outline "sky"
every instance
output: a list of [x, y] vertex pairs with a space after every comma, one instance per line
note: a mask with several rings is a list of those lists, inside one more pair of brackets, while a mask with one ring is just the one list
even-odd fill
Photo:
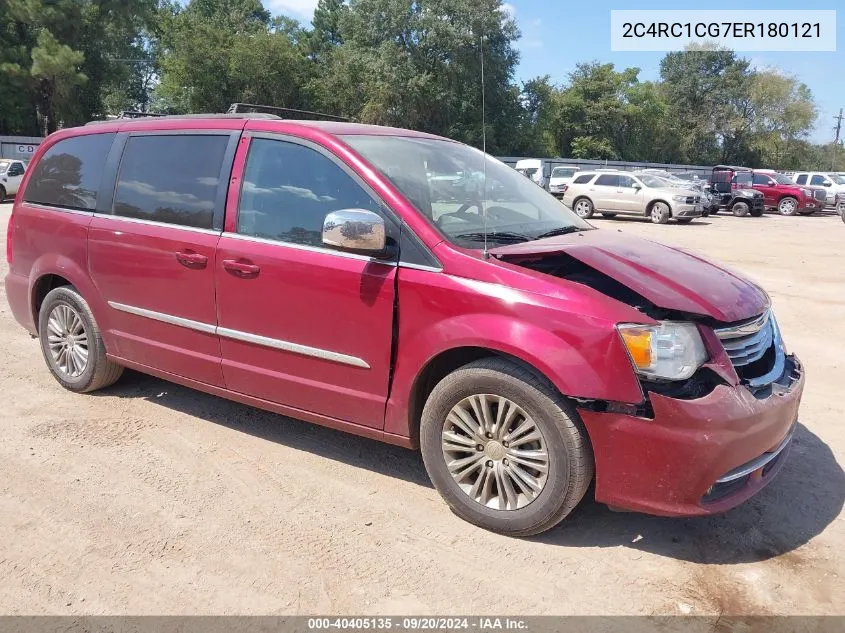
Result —
[[[635, 2], [618, 0], [507, 0], [505, 7], [517, 22], [523, 36], [517, 44], [521, 58], [515, 79], [522, 81], [538, 76], [549, 75], [554, 82], [564, 84], [576, 63], [594, 61], [614, 63], [619, 69], [633, 66], [641, 69], [640, 80], [653, 80], [659, 77], [659, 64], [665, 52], [611, 52], [610, 47], [610, 9], [758, 9], [770, 11], [780, 9], [836, 9], [838, 4], [842, 9], [837, 16], [837, 52], [754, 52], [738, 53], [760, 69], [775, 68], [802, 81], [810, 88], [819, 107], [819, 117], [809, 140], [821, 143], [832, 141], [836, 122], [833, 117], [845, 106], [845, 4], [838, 0], [803, 0], [799, 3], [783, 0], [711, 0], [692, 2], [641, 0]], [[265, 6], [275, 14], [284, 13], [305, 22], [310, 20], [318, 0], [264, 0]]]

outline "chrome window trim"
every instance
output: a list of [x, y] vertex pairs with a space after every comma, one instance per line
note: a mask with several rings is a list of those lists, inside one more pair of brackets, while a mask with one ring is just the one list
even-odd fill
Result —
[[793, 437], [795, 430], [795, 424], [790, 429], [786, 436], [776, 448], [770, 452], [763, 454], [751, 461], [730, 471], [720, 478], [716, 480], [715, 484], [721, 484], [730, 482], [744, 477], [765, 466], [772, 461], [786, 448]]
[[232, 232], [227, 232], [223, 231], [222, 236], [244, 241], [248, 241], [284, 247], [311, 252], [327, 254], [389, 266], [397, 267], [397, 262], [393, 261], [383, 260], [364, 255], [337, 250], [325, 247], [320, 247], [276, 240]]
[[299, 344], [288, 341], [266, 337], [163, 313], [108, 300], [108, 305], [114, 309], [131, 314], [209, 334], [213, 334], [230, 339], [262, 346], [365, 369], [370, 369], [370, 365], [363, 359], [346, 354]]
[[91, 216], [95, 215], [94, 210], [86, 210], [76, 209], [55, 205], [49, 205], [42, 203], [31, 202], [24, 200], [22, 204], [42, 210], [47, 211], [53, 211], [78, 215]]
[[172, 223], [163, 222], [151, 220], [95, 212], [93, 215], [96, 218], [103, 218], [132, 223], [169, 228], [213, 235], [221, 235], [222, 231], [218, 230], [195, 227]]
[[112, 301], [108, 301], [108, 305], [116, 310], [166, 323], [183, 327], [197, 331], [210, 334], [215, 334], [217, 329], [215, 325], [175, 316], [146, 309]]
[[443, 272], [443, 268], [418, 264], [402, 262], [400, 260], [399, 267], [403, 268], [416, 270], [439, 273]]

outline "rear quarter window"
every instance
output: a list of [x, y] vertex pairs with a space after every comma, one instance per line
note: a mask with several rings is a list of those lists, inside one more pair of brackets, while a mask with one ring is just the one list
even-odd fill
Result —
[[797, 184], [803, 185], [807, 183], [807, 178], [808, 178], [807, 174], [802, 174], [797, 176], [796, 181]]
[[84, 135], [60, 140], [48, 149], [35, 166], [24, 194], [24, 201], [51, 206], [63, 207], [80, 210], [92, 210], [96, 207], [97, 197], [104, 166], [115, 135], [110, 133]]
[[128, 139], [121, 162], [114, 200], [113, 215], [199, 228], [212, 229], [221, 170], [230, 135], [208, 135], [178, 134], [133, 136]]
[[585, 184], [590, 182], [594, 176], [594, 174], [583, 174], [578, 176], [573, 180], [573, 184]]

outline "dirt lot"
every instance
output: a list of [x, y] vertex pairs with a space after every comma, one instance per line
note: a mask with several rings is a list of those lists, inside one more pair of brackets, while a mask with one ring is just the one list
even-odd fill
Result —
[[[777, 481], [753, 500], [724, 516], [687, 521], [615, 513], [588, 501], [562, 525], [544, 536], [521, 541], [483, 532], [454, 517], [429, 484], [417, 453], [279, 417], [128, 371], [117, 385], [96, 395], [78, 396], [62, 390], [44, 367], [39, 348], [12, 319], [4, 298], [0, 302], [0, 338], [5, 360], [0, 369], [3, 404], [0, 419], [0, 613], [103, 614], [333, 613], [362, 614], [494, 613], [498, 614], [845, 613], [845, 527], [842, 511], [845, 494], [845, 398], [845, 267], [842, 262], [845, 225], [830, 213], [820, 217], [707, 218], [688, 226], [656, 226], [640, 221], [596, 220], [603, 230], [618, 230], [696, 249], [750, 275], [770, 291], [788, 346], [802, 357], [809, 373], [800, 426], [789, 460]], [[0, 205], [3, 239], [11, 205]]]

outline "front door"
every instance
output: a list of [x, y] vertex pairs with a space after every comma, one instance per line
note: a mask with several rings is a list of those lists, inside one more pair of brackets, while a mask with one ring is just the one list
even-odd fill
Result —
[[764, 199], [764, 203], [766, 207], [774, 207], [778, 205], [776, 183], [766, 174], [755, 174], [753, 176], [753, 188], [763, 193]]
[[227, 230], [219, 241], [216, 264], [218, 319], [225, 382], [228, 389], [280, 404], [350, 422], [382, 428], [389, 379], [395, 298], [396, 262], [384, 262], [323, 247], [320, 234], [326, 214], [340, 209], [361, 208], [381, 213], [381, 206], [339, 160], [317, 146], [287, 138], [257, 135], [249, 140], [245, 165], [236, 218], [227, 218]]
[[215, 283], [215, 251], [222, 229], [226, 186], [237, 135], [223, 131], [216, 133], [146, 134], [130, 135], [126, 141], [110, 214], [96, 214], [90, 226], [88, 247], [90, 275], [110, 308], [107, 326], [117, 346], [116, 355], [156, 369], [209, 384], [223, 386], [219, 342], [216, 334]]

